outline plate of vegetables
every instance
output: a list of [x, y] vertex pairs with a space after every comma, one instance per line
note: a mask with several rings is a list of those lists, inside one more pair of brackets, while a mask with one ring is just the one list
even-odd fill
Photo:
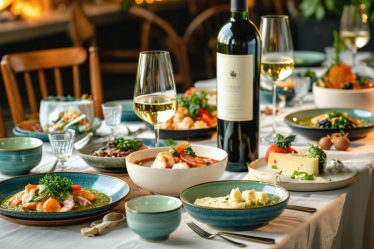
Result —
[[357, 109], [343, 108], [323, 108], [319, 109], [313, 109], [294, 112], [287, 115], [284, 119], [286, 123], [292, 130], [301, 135], [312, 140], [318, 141], [320, 138], [336, 132], [343, 132], [349, 134], [349, 139], [354, 140], [362, 138], [374, 129], [374, 113], [369, 111]]
[[184, 139], [206, 137], [211, 135], [216, 130], [217, 122], [217, 116], [216, 107], [208, 104], [208, 100], [207, 93], [203, 90], [199, 90], [195, 88], [191, 88], [184, 93], [185, 94], [179, 96], [177, 100], [178, 104], [176, 114], [164, 124], [160, 127], [160, 138]]
[[[88, 145], [78, 151], [79, 155], [88, 165], [100, 171], [111, 172], [127, 172], [126, 163], [126, 156], [133, 152], [151, 147], [155, 145], [154, 139], [133, 139], [121, 137], [113, 140]], [[160, 146], [165, 146], [164, 141], [160, 140]]]
[[4, 216], [19, 220], [33, 220], [40, 221], [42, 225], [48, 221], [59, 220], [63, 221], [68, 220], [74, 222], [74, 219], [88, 218], [108, 211], [117, 205], [130, 191], [129, 187], [124, 181], [110, 176], [95, 174], [64, 172], [66, 173], [40, 174], [17, 177], [0, 182], [0, 214]]

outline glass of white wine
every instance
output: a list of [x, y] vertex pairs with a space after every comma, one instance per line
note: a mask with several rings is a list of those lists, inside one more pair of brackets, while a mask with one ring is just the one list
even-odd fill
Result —
[[365, 11], [365, 7], [364, 3], [359, 5], [345, 5], [344, 7], [340, 25], [340, 35], [344, 43], [352, 52], [352, 68], [355, 69], [356, 58], [356, 54], [358, 49], [364, 47], [368, 42], [370, 38], [369, 25], [369, 17]]
[[277, 106], [276, 103], [276, 82], [285, 79], [292, 74], [294, 68], [293, 47], [292, 39], [289, 24], [288, 16], [284, 15], [267, 15], [261, 17], [260, 32], [262, 39], [262, 41], [261, 75], [272, 82], [273, 90], [273, 99], [272, 122], [272, 131], [263, 139], [271, 143], [276, 133], [276, 129], [275, 118]]
[[171, 62], [169, 52], [165, 51], [146, 51], [140, 53], [139, 58], [136, 80], [135, 85], [133, 107], [136, 114], [143, 120], [153, 125], [155, 130], [156, 147], [159, 147], [159, 128], [162, 123], [164, 123], [174, 115], [176, 111], [176, 90], [173, 71]]

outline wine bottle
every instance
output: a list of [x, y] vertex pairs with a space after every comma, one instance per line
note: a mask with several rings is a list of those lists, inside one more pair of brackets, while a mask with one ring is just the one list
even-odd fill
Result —
[[248, 5], [247, 0], [231, 0], [231, 15], [230, 20], [219, 30], [217, 45], [217, 106], [218, 118], [217, 137], [218, 147], [228, 152], [228, 162], [226, 170], [238, 172], [247, 171], [247, 163], [256, 160], [258, 157], [259, 143], [259, 89], [260, 73], [261, 51], [261, 41], [258, 29], [248, 18]]

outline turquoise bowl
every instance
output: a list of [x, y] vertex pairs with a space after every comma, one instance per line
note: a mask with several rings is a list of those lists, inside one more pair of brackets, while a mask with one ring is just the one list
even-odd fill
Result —
[[[289, 194], [287, 190], [278, 186], [262, 182], [245, 180], [229, 180], [225, 181], [219, 181], [200, 184], [189, 188], [183, 191], [180, 197], [186, 210], [192, 217], [201, 222], [216, 228], [226, 230], [249, 230], [257, 228], [266, 224], [281, 214], [287, 205], [289, 198]], [[280, 196], [280, 202], [269, 206], [240, 209], [227, 209], [203, 207], [193, 204], [197, 198], [227, 196], [233, 188], [239, 188], [241, 191], [253, 189], [257, 191], [263, 191], [269, 194]]]
[[166, 240], [173, 231], [179, 226], [181, 219], [181, 209], [182, 203], [179, 199], [172, 197], [160, 195], [153, 195], [151, 196], [142, 196], [133, 199], [125, 203], [127, 221], [129, 228], [145, 240], [158, 242]]
[[8, 138], [0, 139], [0, 173], [11, 176], [21, 175], [28, 174], [30, 170], [39, 164], [41, 160], [42, 156], [42, 150], [43, 142], [39, 139], [35, 138], [23, 137], [12, 137]]

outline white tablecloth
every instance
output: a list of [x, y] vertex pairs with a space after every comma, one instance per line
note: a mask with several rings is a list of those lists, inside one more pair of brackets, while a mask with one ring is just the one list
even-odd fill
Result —
[[[374, 242], [370, 233], [374, 230], [374, 217], [371, 211], [374, 200], [374, 192], [372, 184], [373, 177], [371, 164], [374, 158], [374, 133], [364, 139], [353, 143], [350, 152], [329, 152], [329, 157], [340, 158], [347, 164], [358, 169], [359, 174], [356, 182], [345, 188], [331, 191], [317, 192], [291, 192], [290, 204], [296, 204], [318, 208], [316, 213], [312, 214], [289, 210], [285, 210], [282, 215], [265, 226], [255, 230], [244, 233], [275, 238], [277, 243], [272, 246], [246, 241], [241, 241], [247, 243], [250, 248], [327, 248], [345, 248], [350, 249], [363, 248], [365, 242], [366, 248], [373, 248]], [[88, 225], [88, 223], [71, 226], [49, 228], [37, 227], [29, 227], [10, 223], [0, 218], [0, 249], [19, 248], [37, 249], [53, 247], [54, 249], [63, 248], [88, 248], [92, 249], [101, 248], [111, 249], [120, 248], [226, 248], [232, 246], [218, 239], [208, 240], [202, 239], [191, 231], [186, 224], [191, 220], [211, 231], [214, 230], [196, 221], [183, 211], [181, 224], [176, 231], [172, 233], [169, 240], [159, 243], [145, 242], [129, 230], [126, 224], [121, 225], [106, 235], [92, 238], [82, 237], [79, 232], [81, 228]], [[41, 164], [32, 171], [34, 172], [47, 172], [55, 160], [50, 147], [47, 143], [43, 150], [44, 155]], [[73, 171], [83, 171], [92, 170], [75, 153], [68, 163]], [[261, 133], [269, 132], [270, 127], [270, 117], [261, 116]], [[237, 173], [225, 172], [223, 179], [242, 179], [246, 173]], [[279, 117], [277, 122], [278, 130], [286, 134], [292, 133], [282, 121], [282, 117]], [[299, 136], [295, 144], [304, 146], [308, 141]], [[208, 140], [195, 142], [215, 146], [215, 142]], [[267, 145], [260, 145], [260, 156], [264, 155]], [[149, 137], [154, 135], [149, 131], [140, 135], [140, 137]], [[283, 116], [296, 108], [286, 108]], [[310, 108], [314, 103], [308, 102], [303, 107]], [[128, 124], [132, 130], [139, 124]], [[0, 175], [0, 180], [6, 177]], [[367, 227], [365, 232], [365, 222]]]

